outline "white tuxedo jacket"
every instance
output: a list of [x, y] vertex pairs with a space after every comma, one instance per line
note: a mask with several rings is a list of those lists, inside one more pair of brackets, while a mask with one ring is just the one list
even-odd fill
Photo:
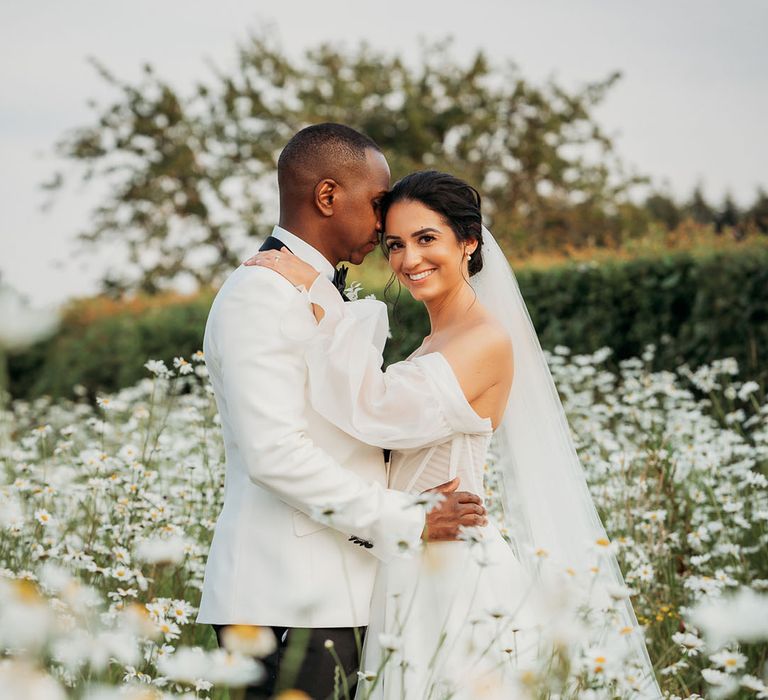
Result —
[[[228, 278], [214, 300], [205, 329], [204, 352], [220, 416], [226, 456], [226, 471], [223, 508], [218, 518], [207, 563], [198, 623], [267, 625], [297, 627], [347, 627], [367, 624], [377, 560], [393, 557], [399, 540], [418, 541], [424, 524], [424, 515], [402, 492], [387, 490], [382, 449], [364, 444], [337, 429], [311, 409], [307, 396], [307, 374], [303, 344], [284, 332], [286, 324], [312, 312], [307, 297], [277, 273], [266, 268], [241, 266]], [[319, 509], [333, 511], [330, 528], [309, 517]], [[368, 548], [349, 539], [351, 535], [368, 543]]]

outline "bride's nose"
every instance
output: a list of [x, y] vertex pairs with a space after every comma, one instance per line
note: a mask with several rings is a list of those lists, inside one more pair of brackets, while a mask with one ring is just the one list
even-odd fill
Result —
[[421, 254], [419, 250], [416, 246], [412, 246], [406, 245], [403, 256], [402, 267], [406, 271], [415, 269], [421, 261]]

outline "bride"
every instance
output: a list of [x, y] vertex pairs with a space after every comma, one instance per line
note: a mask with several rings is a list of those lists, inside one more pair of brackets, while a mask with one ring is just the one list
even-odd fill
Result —
[[[286, 250], [261, 252], [252, 262], [274, 269], [309, 295], [318, 324], [294, 331], [305, 339], [312, 407], [357, 439], [391, 450], [388, 487], [417, 494], [458, 477], [464, 490], [492, 495], [484, 483], [486, 460], [493, 436], [504, 522], [463, 532], [460, 541], [429, 543], [378, 569], [356, 698], [394, 699], [521, 697], [553, 661], [553, 648], [578, 642], [585, 673], [604, 696], [662, 697], [619, 570], [589, 494], [557, 393], [514, 277], [501, 249], [481, 221], [481, 198], [475, 189], [449, 174], [423, 170], [401, 179], [382, 201], [383, 245], [395, 277], [428, 310], [431, 332], [409, 358], [382, 371], [382, 350], [389, 331], [385, 304], [369, 299], [344, 304], [332, 282]], [[589, 652], [599, 649], [599, 661], [589, 664]]]

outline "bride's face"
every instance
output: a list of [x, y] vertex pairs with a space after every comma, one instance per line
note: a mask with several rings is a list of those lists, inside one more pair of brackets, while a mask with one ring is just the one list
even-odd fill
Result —
[[385, 225], [384, 240], [388, 253], [390, 265], [401, 283], [406, 287], [415, 299], [425, 302], [440, 298], [468, 280], [468, 261], [465, 253], [472, 253], [477, 244], [473, 241], [466, 243], [459, 241], [452, 229], [443, 217], [419, 202], [405, 200], [393, 204], [388, 210]]

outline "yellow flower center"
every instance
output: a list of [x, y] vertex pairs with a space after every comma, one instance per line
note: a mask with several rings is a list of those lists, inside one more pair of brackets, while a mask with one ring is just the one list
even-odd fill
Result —
[[522, 673], [520, 680], [524, 685], [531, 686], [535, 685], [536, 679], [536, 675], [532, 671], [528, 670]]
[[26, 579], [20, 579], [15, 582], [14, 587], [19, 599], [26, 603], [36, 603], [41, 602], [42, 599], [36, 586], [33, 582]]
[[256, 641], [264, 635], [264, 629], [258, 626], [244, 625], [232, 625], [227, 627], [229, 635], [242, 641]]

